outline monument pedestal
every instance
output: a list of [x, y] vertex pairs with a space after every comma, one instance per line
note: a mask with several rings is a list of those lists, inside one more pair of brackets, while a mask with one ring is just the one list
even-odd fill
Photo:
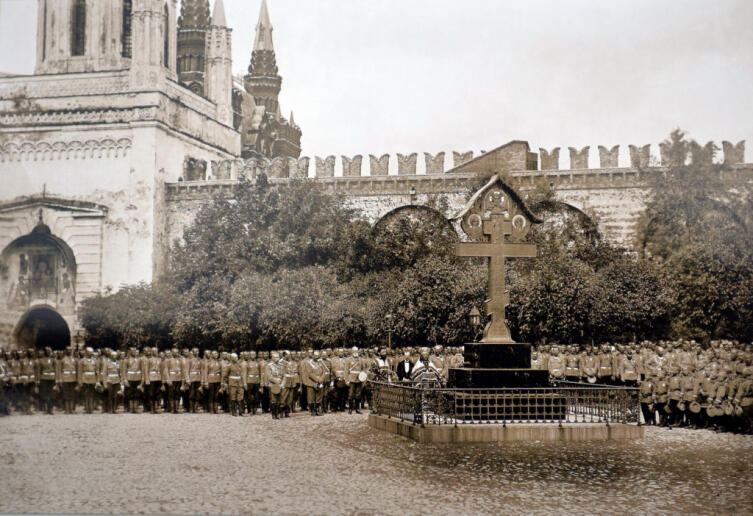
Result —
[[[549, 387], [549, 375], [547, 370], [531, 369], [531, 344], [509, 343], [471, 343], [464, 346], [465, 368], [449, 368], [448, 387], [452, 389], [468, 389], [468, 391], [460, 390], [454, 393], [455, 417], [460, 420], [477, 421], [500, 420], [563, 420], [566, 416], [566, 402], [562, 395], [537, 391], [532, 389]], [[485, 393], [483, 389], [501, 389], [521, 389], [508, 392], [492, 391]]]

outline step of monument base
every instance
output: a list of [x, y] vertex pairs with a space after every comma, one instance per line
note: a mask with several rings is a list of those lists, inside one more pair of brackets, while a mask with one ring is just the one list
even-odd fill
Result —
[[640, 439], [644, 437], [645, 427], [632, 424], [574, 423], [509, 423], [504, 425], [500, 423], [476, 424], [418, 424], [377, 414], [369, 414], [368, 423], [371, 428], [403, 436], [424, 443], [512, 442], [535, 442], [558, 441], [567, 442]]
[[549, 387], [549, 371], [523, 368], [518, 369], [512, 368], [449, 368], [448, 388], [469, 389], [514, 388], [544, 388]]

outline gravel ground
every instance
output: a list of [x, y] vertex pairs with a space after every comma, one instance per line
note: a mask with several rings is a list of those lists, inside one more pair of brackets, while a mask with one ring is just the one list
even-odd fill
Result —
[[424, 445], [367, 428], [366, 415], [329, 414], [315, 419], [303, 413], [277, 422], [266, 416], [236, 418], [226, 415], [81, 414], [17, 416], [0, 418], [0, 512], [44, 513], [301, 514], [542, 514], [561, 512], [585, 514], [651, 513], [662, 514], [753, 514], [753, 437], [700, 431], [648, 428], [645, 440], [631, 443], [549, 443], [450, 445]]

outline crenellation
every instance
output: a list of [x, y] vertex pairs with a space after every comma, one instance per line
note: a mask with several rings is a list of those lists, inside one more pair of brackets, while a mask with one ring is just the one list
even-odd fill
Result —
[[398, 175], [415, 175], [416, 173], [417, 153], [413, 153], [409, 155], [404, 155], [399, 153], [397, 154], [398, 168]]
[[568, 147], [570, 158], [571, 169], [589, 169], [588, 160], [589, 156], [590, 146], [586, 146], [579, 150], [573, 147]]
[[472, 160], [474, 156], [474, 152], [472, 151], [463, 152], [453, 151], [453, 166], [456, 168]]
[[605, 147], [599, 144], [598, 149], [599, 150], [600, 166], [602, 168], [617, 168], [619, 160], [619, 145], [614, 145], [610, 150]]
[[362, 174], [362, 155], [358, 154], [349, 159], [347, 156], [341, 155], [342, 166], [343, 170], [343, 176], [348, 177], [360, 177]]
[[427, 152], [424, 152], [425, 162], [425, 169], [427, 175], [432, 174], [439, 174], [444, 173], [444, 168], [445, 152], [443, 151], [433, 155]]
[[387, 176], [389, 173], [389, 154], [384, 154], [378, 158], [375, 156], [370, 154], [370, 176]]
[[559, 159], [560, 147], [556, 147], [549, 152], [543, 148], [539, 149], [540, 153], [541, 163], [541, 170], [559, 170]]
[[650, 149], [651, 145], [647, 144], [641, 147], [636, 146], [631, 144], [629, 147], [631, 166], [635, 168], [645, 168], [649, 166], [650, 160]]
[[271, 160], [267, 168], [267, 174], [269, 178], [284, 178], [288, 177], [288, 173], [287, 164], [285, 159], [281, 157], [276, 157]]
[[335, 160], [336, 160], [335, 156], [331, 155], [323, 159], [317, 155], [315, 158], [315, 162], [316, 168], [315, 172], [317, 178], [322, 177], [333, 177], [334, 175]]
[[695, 141], [690, 141], [690, 148], [691, 162], [695, 165], [710, 165], [712, 164], [718, 148], [713, 141], [707, 142], [703, 147]]
[[745, 144], [745, 140], [740, 141], [735, 145], [730, 142], [725, 140], [722, 143], [724, 155], [724, 165], [731, 165], [740, 164], [744, 163]]

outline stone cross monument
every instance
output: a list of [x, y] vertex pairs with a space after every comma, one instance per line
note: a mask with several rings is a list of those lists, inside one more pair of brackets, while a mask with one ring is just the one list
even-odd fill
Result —
[[507, 258], [532, 258], [537, 256], [537, 246], [523, 242], [533, 224], [542, 222], [527, 207], [517, 193], [498, 176], [493, 176], [488, 183], [473, 196], [465, 208], [458, 216], [461, 220], [461, 227], [472, 241], [456, 244], [456, 255], [466, 257], [488, 257], [488, 299], [486, 303], [486, 312], [490, 319], [485, 327], [482, 340], [476, 343], [467, 343], [464, 347], [464, 367], [449, 369], [448, 386], [456, 388], [543, 387], [548, 386], [548, 371], [531, 370], [531, 355], [530, 344], [517, 344], [512, 339], [505, 318], [505, 310], [509, 302], [509, 294], [506, 288], [505, 263]]

